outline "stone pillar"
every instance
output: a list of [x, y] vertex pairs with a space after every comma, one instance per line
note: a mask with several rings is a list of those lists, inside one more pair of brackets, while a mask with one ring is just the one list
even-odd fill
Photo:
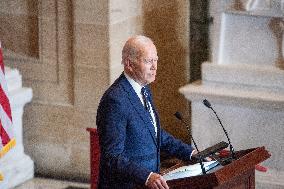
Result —
[[279, 7], [273, 7], [273, 2], [270, 7], [261, 10], [253, 11], [240, 10], [233, 7], [237, 1], [215, 1], [214, 6], [214, 25], [212, 29], [212, 60], [202, 64], [202, 81], [195, 82], [180, 89], [180, 90], [192, 104], [192, 133], [198, 144], [201, 149], [211, 146], [221, 141], [227, 141], [224, 133], [218, 121], [213, 112], [202, 104], [203, 99], [208, 99], [219, 116], [228, 132], [235, 150], [238, 150], [262, 146], [265, 146], [271, 154], [271, 158], [265, 161], [263, 165], [268, 167], [268, 172], [256, 172], [256, 187], [259, 189], [265, 188], [276, 189], [284, 187], [284, 157], [283, 152], [284, 132], [283, 128], [284, 116], [284, 70], [279, 64], [279, 60], [283, 60], [283, 30], [281, 24], [284, 18], [283, 11], [279, 11]]
[[34, 177], [34, 164], [30, 157], [24, 153], [23, 138], [23, 134], [22, 121], [24, 105], [32, 100], [32, 90], [29, 88], [22, 87], [22, 80], [21, 76], [18, 71], [18, 70], [5, 67], [6, 77], [8, 86], [9, 96], [11, 106], [13, 122], [13, 130], [16, 141], [16, 146], [9, 151], [4, 157], [0, 159], [0, 170], [4, 176], [4, 180], [0, 184], [0, 188], [6, 189], [11, 188], [24, 182]]

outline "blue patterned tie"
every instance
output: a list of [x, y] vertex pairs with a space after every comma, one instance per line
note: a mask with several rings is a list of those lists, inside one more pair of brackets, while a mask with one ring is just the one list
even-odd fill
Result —
[[146, 88], [144, 87], [142, 87], [141, 91], [145, 105], [145, 109], [147, 110], [150, 115], [151, 121], [153, 124], [153, 119], [151, 115], [151, 112], [150, 107], [151, 109], [150, 102], [150, 98], [149, 93], [148, 93]]

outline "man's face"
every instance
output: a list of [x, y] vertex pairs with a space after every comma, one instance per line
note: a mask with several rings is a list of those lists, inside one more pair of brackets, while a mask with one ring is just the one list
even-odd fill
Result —
[[131, 64], [132, 70], [131, 68], [132, 75], [135, 81], [139, 83], [139, 84], [143, 86], [148, 84], [154, 81], [155, 79], [157, 68], [157, 63], [158, 59], [157, 52], [156, 48], [154, 44], [151, 43], [141, 48], [141, 55], [140, 57], [136, 59], [136, 61]]

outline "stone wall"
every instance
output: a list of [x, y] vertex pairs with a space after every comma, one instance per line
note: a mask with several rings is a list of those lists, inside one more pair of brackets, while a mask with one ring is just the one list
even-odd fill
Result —
[[[88, 180], [90, 174], [89, 151], [89, 136], [86, 131], [86, 127], [96, 127], [95, 123], [96, 111], [101, 95], [122, 71], [121, 60], [121, 48], [128, 37], [137, 34], [145, 34], [152, 38], [157, 45], [159, 58], [159, 65], [157, 81], [151, 86], [164, 128], [186, 141], [187, 136], [184, 128], [179, 129], [180, 123], [172, 116], [176, 110], [189, 114], [187, 102], [176, 90], [189, 81], [189, 1], [160, 0], [154, 1], [147, 0], [121, 1], [113, 0], [103, 1], [75, 0], [71, 1], [43, 0], [35, 2], [28, 0], [11, 1], [5, 0], [0, 2], [0, 7], [7, 7], [0, 10], [1, 31], [0, 36], [5, 52], [4, 60], [7, 65], [19, 69], [23, 76], [24, 85], [32, 88], [34, 93], [33, 102], [26, 107], [24, 112], [23, 123], [25, 151], [30, 155], [35, 162], [36, 174], [49, 177], [77, 180]], [[16, 34], [7, 32], [6, 28], [15, 28]]]

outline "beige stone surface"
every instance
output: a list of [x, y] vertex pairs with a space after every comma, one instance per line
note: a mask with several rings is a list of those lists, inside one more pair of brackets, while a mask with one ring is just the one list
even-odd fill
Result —
[[[74, 177], [81, 178], [81, 180], [86, 179], [84, 180], [89, 179], [90, 175], [90, 158], [89, 153], [90, 149], [89, 145], [83, 145], [79, 144], [75, 143], [77, 144], [72, 144], [71, 151], [72, 152], [71, 157], [71, 169], [68, 169], [67, 174], [69, 173], [69, 175]], [[86, 133], [88, 132], [86, 131], [85, 131]], [[85, 138], [84, 139], [85, 141]]]
[[142, 16], [143, 14], [143, 8], [141, 5], [141, 0], [128, 1], [122, 0], [110, 0], [109, 3], [110, 18], [110, 23], [113, 24], [123, 22], [123, 21], [131, 19], [133, 17]]
[[109, 19], [109, 6], [108, 1], [92, 0], [75, 0], [73, 1], [74, 13], [74, 22], [76, 23], [96, 25], [108, 25]]
[[25, 126], [24, 131], [24, 138], [25, 148], [28, 154], [30, 154], [32, 158], [36, 163], [36, 172], [44, 174], [53, 174], [57, 172], [64, 173], [65, 167], [70, 167], [70, 155], [71, 153], [68, 141], [68, 135], [65, 133], [71, 132], [69, 128], [72, 124], [72, 118], [73, 110], [67, 107], [53, 106], [32, 104], [26, 108], [26, 112], [30, 113], [25, 116], [24, 123]]
[[27, 111], [33, 115], [27, 115], [26, 125], [33, 127], [35, 124], [28, 121], [34, 122], [34, 120], [38, 120], [36, 125], [36, 129], [28, 127], [29, 128], [24, 128], [25, 141], [29, 141], [25, 145], [27, 153], [32, 154], [32, 157], [36, 163], [36, 172], [42, 174], [60, 178], [61, 176], [67, 178], [87, 178], [89, 174], [89, 136], [86, 130], [87, 127], [92, 127], [95, 120], [95, 113], [74, 111], [74, 107], [69, 107], [55, 106], [51, 107], [47, 105], [35, 105], [27, 106]]
[[24, 15], [15, 15], [11, 16], [5, 15], [0, 15], [0, 36], [8, 36], [2, 39], [1, 39], [3, 47], [8, 48], [19, 54], [26, 55], [34, 57], [38, 57], [39, 50], [38, 47], [38, 34], [37, 29], [36, 29], [38, 25], [37, 18], [35, 17], [31, 17]]
[[113, 66], [110, 68], [111, 72], [109, 78], [110, 78], [110, 82], [112, 83], [122, 74], [123, 70], [123, 65], [114, 65], [116, 66]]
[[106, 69], [88, 67], [82, 66], [78, 66], [75, 73], [75, 86], [74, 90], [75, 94], [75, 107], [79, 109], [81, 109], [85, 111], [95, 111], [97, 108], [99, 100], [106, 89], [108, 85], [109, 79], [109, 71]]
[[42, 63], [47, 63], [51, 64], [56, 65], [57, 61], [57, 54], [58, 56], [57, 47], [57, 40], [56, 42], [58, 35], [57, 37], [58, 32], [56, 23], [56, 19], [41, 19], [40, 22], [40, 28], [41, 26], [40, 34], [41, 38], [39, 39], [40, 43], [40, 55], [39, 59], [40, 59]]
[[6, 0], [2, 0], [1, 3], [1, 13], [10, 13], [18, 15], [36, 15], [37, 13], [37, 6], [38, 2], [36, 1], [18, 0], [14, 1]]
[[57, 1], [51, 0], [46, 0], [44, 1], [39, 1], [39, 7], [38, 5], [39, 10], [38, 11], [40, 14], [40, 18], [43, 19], [47, 19], [54, 20], [56, 17], [56, 7], [58, 7], [57, 5]]
[[75, 25], [74, 37], [75, 37], [74, 51], [75, 51], [74, 57], [76, 66], [77, 65], [83, 65], [103, 68], [107, 69], [108, 67], [108, 60], [109, 52], [108, 47], [109, 43], [108, 34], [108, 26], [106, 25], [99, 25], [83, 24], [79, 24], [79, 23]]

